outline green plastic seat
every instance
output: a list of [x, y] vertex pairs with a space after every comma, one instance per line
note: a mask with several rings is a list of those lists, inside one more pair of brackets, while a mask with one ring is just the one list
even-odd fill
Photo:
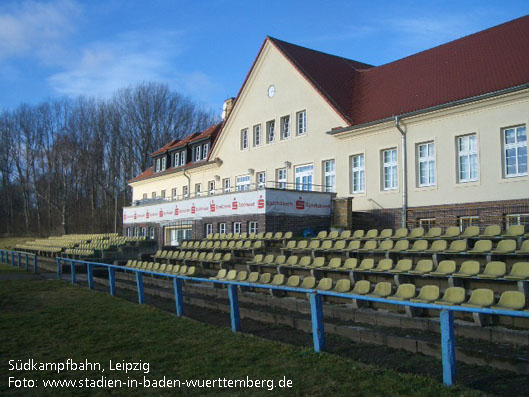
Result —
[[516, 254], [520, 254], [527, 255], [529, 254], [529, 239], [524, 241], [523, 241], [521, 246], [519, 250], [516, 251]]
[[450, 247], [446, 250], [443, 252], [448, 253], [459, 253], [463, 252], [467, 250], [467, 240], [455, 240], [451, 242]]
[[426, 285], [421, 288], [421, 289], [417, 297], [415, 298], [411, 298], [410, 300], [411, 302], [420, 303], [431, 303], [439, 299], [440, 291], [439, 292], [439, 287], [436, 285]]
[[445, 240], [434, 240], [430, 248], [425, 250], [424, 252], [429, 253], [437, 253], [445, 251], [447, 248], [447, 241]]
[[459, 227], [455, 226], [451, 226], [453, 227], [447, 227], [444, 234], [443, 234], [439, 237], [444, 239], [448, 238], [454, 238], [459, 236], [460, 235], [460, 231]]
[[429, 239], [434, 238], [438, 238], [440, 237], [442, 233], [442, 229], [439, 227], [430, 227], [429, 229], [424, 236], [424, 238], [428, 238]]
[[301, 281], [300, 278], [300, 276], [296, 275], [291, 275], [288, 279], [286, 283], [286, 285], [290, 287], [294, 287], [294, 288], [299, 286]]
[[392, 294], [392, 286], [390, 282], [380, 282], [375, 285], [374, 291], [373, 289], [372, 293], [365, 295], [367, 296], [380, 298], [384, 298]]
[[514, 252], [516, 249], [516, 241], [514, 240], [500, 240], [498, 244], [495, 249], [490, 252], [493, 254], [505, 254]]
[[362, 260], [360, 264], [355, 270], [360, 271], [369, 271], [374, 268], [374, 259], [372, 258], [366, 258]]
[[456, 271], [456, 262], [453, 260], [444, 260], [439, 263], [439, 264], [435, 271], [430, 272], [429, 275], [436, 276], [446, 276], [450, 275]]
[[248, 277], [247, 282], [250, 283], [257, 283], [259, 279], [259, 273], [257, 272], [251, 272]]
[[508, 227], [508, 229], [500, 236], [505, 237], [515, 237], [515, 238], [523, 236], [525, 232], [525, 226], [523, 225], [512, 225]]
[[506, 273], [506, 266], [505, 262], [499, 261], [492, 261], [487, 263], [485, 268], [483, 272], [477, 275], [478, 278], [489, 279], [494, 279], [503, 278]]
[[408, 238], [411, 239], [415, 239], [423, 237], [425, 233], [425, 231], [423, 227], [419, 227], [412, 229], [409, 233]]
[[481, 254], [490, 252], [492, 248], [492, 241], [490, 240], [478, 240], [472, 249], [468, 251], [468, 253], [473, 254]]
[[316, 289], [321, 290], [328, 291], [332, 289], [332, 279], [330, 278], [322, 278], [318, 283]]
[[376, 272], [388, 272], [393, 266], [393, 260], [391, 259], [386, 259], [388, 258], [380, 260], [375, 268], [371, 269], [371, 271]]
[[521, 310], [525, 307], [526, 303], [526, 299], [525, 294], [519, 291], [504, 291], [501, 295], [499, 300], [497, 304], [491, 307], [491, 309], [502, 310]]
[[399, 273], [405, 273], [409, 272], [412, 268], [413, 263], [411, 259], [400, 259], [394, 268], [387, 271], [390, 273], [398, 274]]
[[430, 259], [422, 259], [417, 262], [417, 264], [414, 269], [409, 271], [408, 273], [410, 274], [417, 275], [421, 275], [432, 272], [433, 270], [433, 261]]
[[366, 234], [364, 237], [364, 239], [368, 240], [369, 239], [376, 239], [378, 235], [378, 230], [376, 229], [370, 229]]
[[305, 277], [302, 282], [300, 286], [300, 288], [309, 289], [314, 289], [316, 285], [316, 281], [315, 277], [309, 276], [311, 277]]
[[461, 306], [467, 307], [480, 308], [488, 307], [494, 305], [494, 292], [489, 289], [481, 288], [473, 290], [470, 299], [466, 303], [462, 303]]
[[360, 239], [364, 237], [366, 231], [358, 229], [360, 230], [355, 230], [351, 237], [353, 239]]
[[389, 250], [393, 248], [394, 244], [393, 240], [382, 240], [379, 244], [374, 250], [374, 252], [384, 252]]
[[400, 284], [396, 291], [394, 295], [388, 296], [388, 299], [397, 300], [401, 301], [408, 300], [414, 297], [416, 293], [416, 286], [413, 284], [407, 283], [403, 283], [405, 284]]
[[285, 281], [285, 275], [283, 274], [275, 274], [271, 282], [272, 285], [283, 285]]
[[408, 253], [417, 252], [422, 252], [428, 249], [428, 241], [426, 240], [416, 240], [413, 244], [411, 248], [407, 250]]
[[462, 263], [460, 268], [458, 272], [453, 273], [454, 278], [455, 277], [472, 277], [477, 275], [480, 271], [480, 264], [478, 261], [468, 260], [470, 261], [465, 261]]
[[444, 296], [439, 300], [437, 300], [433, 303], [435, 304], [451, 306], [458, 305], [462, 304], [466, 298], [466, 292], [464, 288], [460, 287], [450, 287], [445, 290]]
[[248, 272], [246, 271], [239, 271], [237, 274], [236, 280], [240, 282], [246, 281], [248, 277]]
[[492, 226], [487, 226], [482, 234], [479, 235], [480, 238], [491, 238], [499, 236], [501, 233], [501, 227], [497, 225], [490, 225]]
[[351, 283], [350, 279], [339, 279], [336, 283], [335, 288], [334, 286], [333, 291], [341, 293], [346, 293], [350, 291], [351, 289]]
[[510, 273], [504, 277], [505, 279], [510, 280], [516, 280], [516, 281], [529, 279], [529, 262], [518, 262], [513, 264]]
[[465, 228], [465, 230], [460, 235], [459, 237], [462, 238], [471, 238], [475, 237], [479, 235], [480, 230], [479, 226], [469, 226]]
[[367, 280], [360, 280], [355, 283], [352, 291], [351, 292], [352, 294], [361, 295], [365, 295], [369, 293], [371, 288], [371, 283]]
[[272, 274], [270, 273], [262, 273], [259, 278], [258, 282], [262, 284], [268, 284], [271, 282], [272, 278]]
[[347, 258], [344, 263], [343, 268], [344, 269], [348, 270], [352, 270], [356, 268], [358, 265], [358, 259], [356, 258]]
[[375, 240], [367, 240], [362, 247], [358, 249], [358, 252], [368, 252], [373, 250], [377, 248], [377, 241]]
[[393, 230], [391, 229], [383, 229], [380, 233], [378, 237], [376, 238], [381, 239], [387, 239], [391, 238], [393, 234]]

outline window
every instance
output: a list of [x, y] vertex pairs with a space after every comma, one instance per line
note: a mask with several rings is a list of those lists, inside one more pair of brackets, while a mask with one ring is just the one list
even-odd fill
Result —
[[196, 183], [195, 186], [195, 196], [197, 197], [201, 196], [201, 183]]
[[240, 234], [241, 232], [241, 222], [234, 222], [233, 225], [233, 233], [236, 234]]
[[323, 183], [325, 192], [336, 192], [335, 164], [335, 159], [329, 160], [323, 162]]
[[313, 165], [311, 164], [309, 165], [299, 166], [295, 168], [295, 181], [297, 190], [312, 191], [313, 171]]
[[277, 188], [284, 189], [286, 188], [287, 184], [287, 170], [286, 168], [282, 168], [277, 170]]
[[213, 224], [205, 224], [205, 236], [208, 236], [213, 233]]
[[262, 142], [261, 141], [261, 125], [259, 124], [260, 125], [255, 125], [253, 128], [254, 146], [260, 146]]
[[253, 221], [249, 221], [251, 222], [248, 222], [248, 233], [258, 233], [258, 222]]
[[238, 176], [236, 179], [236, 190], [239, 191], [245, 191], [250, 190], [250, 177], [249, 175], [245, 175], [243, 176]]
[[180, 164], [180, 153], [178, 152], [177, 151], [174, 155], [174, 167], [178, 167]]
[[383, 167], [383, 190], [390, 190], [397, 189], [398, 185], [397, 170], [397, 150], [395, 147], [394, 149], [390, 149], [382, 151]]
[[352, 164], [352, 193], [365, 193], [365, 165], [364, 154], [353, 155], [351, 160]]
[[131, 236], [131, 229], [129, 226], [126, 230], [126, 234], [128, 238], [129, 237]]
[[196, 147], [195, 145], [195, 154], [194, 161], [197, 162], [201, 160], [201, 145], [197, 145]]
[[142, 227], [141, 230], [141, 236], [144, 237], [146, 236], [146, 227]]
[[461, 183], [475, 181], [478, 179], [478, 165], [477, 142], [477, 138], [476, 134], [457, 137], [458, 165], [458, 181]]
[[241, 150], [245, 150], [248, 149], [249, 146], [248, 141], [248, 129], [245, 129], [241, 130]]
[[137, 237], [139, 232], [138, 227], [135, 227], [134, 230], [134, 236]]
[[203, 145], [202, 156], [203, 160], [205, 160], [207, 158], [209, 150], [209, 144], [207, 143]]
[[225, 234], [227, 230], [227, 224], [225, 223], [219, 223], [218, 226], [218, 232], [222, 234]]
[[503, 130], [504, 156], [504, 167], [505, 177], [513, 177], [527, 175], [527, 141], [526, 126], [519, 126], [517, 127], [508, 128]]
[[505, 215], [505, 219], [506, 227], [508, 227], [512, 225], [529, 225], [529, 213], [522, 213], [520, 214], [507, 214]]
[[152, 196], [150, 197], [155, 198], [156, 198], [156, 192], [152, 192]]
[[184, 198], [188, 198], [189, 196], [189, 189], [187, 185], [184, 185], [182, 189], [183, 195]]
[[209, 195], [214, 195], [215, 193], [215, 181], [209, 181], [208, 184], [208, 189]]
[[305, 111], [301, 111], [296, 114], [297, 126], [296, 133], [299, 137], [299, 135], [304, 135], [306, 132], [306, 113]]
[[182, 151], [180, 154], [180, 163], [182, 166], [185, 165], [186, 161], [186, 151]]
[[281, 118], [281, 139], [285, 140], [290, 138], [290, 116], [285, 116]]
[[148, 197], [147, 193], [143, 193], [143, 199], [147, 199], [147, 195]]
[[275, 141], [275, 120], [271, 120], [266, 123], [267, 135], [267, 143], [271, 143]]
[[229, 193], [231, 188], [231, 182], [230, 178], [227, 178], [223, 179], [223, 188], [225, 193]]
[[150, 227], [149, 229], [149, 233], [150, 239], [153, 239], [154, 241], [155, 237], [155, 229], [154, 227]]
[[266, 172], [261, 172], [257, 173], [257, 185], [260, 190], [266, 186]]
[[155, 168], [155, 172], [159, 172], [161, 167], [161, 160], [159, 157], [157, 160], [156, 158]]
[[469, 226], [479, 226], [479, 216], [460, 216], [458, 220], [458, 221], [461, 233], [462, 232]]
[[418, 154], [419, 186], [422, 187], [427, 186], [431, 186], [435, 185], [435, 159], [434, 142], [426, 142], [428, 143], [419, 144], [417, 147]]
[[417, 222], [418, 227], [423, 227], [427, 232], [432, 226], [433, 228], [436, 224], [436, 218], [419, 218]]
[[172, 200], [177, 200], [177, 188], [172, 188]]
[[161, 160], [161, 171], [165, 170], [166, 168], [166, 157], [163, 157]]
[[161, 193], [161, 197], [164, 198], [166, 197], [166, 190], [162, 190]]

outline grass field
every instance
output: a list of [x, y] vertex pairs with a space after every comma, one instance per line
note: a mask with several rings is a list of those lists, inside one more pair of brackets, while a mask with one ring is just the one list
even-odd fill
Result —
[[[386, 369], [360, 367], [352, 360], [325, 353], [318, 355], [308, 349], [267, 341], [245, 334], [233, 334], [231, 330], [195, 322], [146, 305], [141, 306], [119, 298], [69, 285], [61, 281], [21, 280], [0, 281], [0, 339], [1, 372], [0, 393], [4, 395], [68, 395], [74, 394], [119, 395], [170, 395], [174, 394], [193, 395], [355, 395], [363, 396], [384, 395], [478, 395], [458, 387], [448, 389], [433, 380], [417, 376], [399, 374]], [[101, 379], [103, 376], [124, 381], [128, 378], [142, 381], [144, 376], [150, 380], [166, 378], [183, 380], [206, 379], [262, 379], [274, 381], [274, 389], [270, 391], [271, 382], [260, 388], [162, 388], [156, 389], [140, 388], [102, 389], [44, 388], [43, 380], [58, 380]], [[61, 372], [32, 370], [10, 370], [9, 359], [24, 362], [32, 358], [37, 362], [62, 363], [71, 358], [75, 363], [85, 362], [100, 363], [104, 373], [98, 370]], [[136, 362], [149, 363], [149, 373], [110, 371], [110, 361], [115, 362]], [[8, 382], [10, 376], [17, 380], [33, 379], [38, 388], [29, 389], [9, 387]], [[278, 381], [285, 378], [292, 381], [292, 388], [279, 388]], [[0, 274], [8, 267], [0, 265]]]

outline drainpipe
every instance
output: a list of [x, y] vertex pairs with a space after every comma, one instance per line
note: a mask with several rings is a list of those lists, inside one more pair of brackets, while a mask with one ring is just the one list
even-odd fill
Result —
[[406, 218], [408, 201], [407, 188], [407, 152], [406, 137], [406, 133], [399, 124], [400, 119], [399, 116], [394, 116], [394, 122], [396, 127], [401, 134], [402, 159], [403, 167], [402, 198], [401, 227], [406, 227]]
[[185, 169], [183, 170], [183, 174], [188, 180], [188, 198], [192, 197], [191, 196], [191, 180], [190, 176], [186, 173], [188, 171]]

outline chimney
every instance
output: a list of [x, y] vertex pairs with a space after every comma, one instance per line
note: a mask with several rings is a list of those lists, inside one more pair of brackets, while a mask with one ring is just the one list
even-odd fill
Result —
[[229, 115], [230, 114], [233, 107], [235, 97], [234, 99], [233, 97], [226, 100], [225, 100], [223, 105], [221, 118], [222, 118], [223, 121], [226, 120]]

